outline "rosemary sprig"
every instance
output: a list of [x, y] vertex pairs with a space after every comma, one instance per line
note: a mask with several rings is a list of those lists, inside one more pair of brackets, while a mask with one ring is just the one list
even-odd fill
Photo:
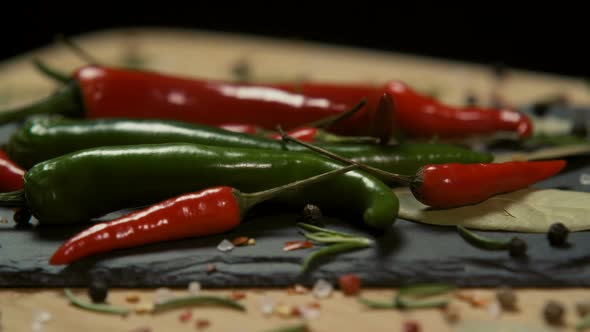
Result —
[[425, 284], [423, 285], [414, 285], [400, 288], [392, 302], [383, 302], [371, 300], [365, 298], [359, 297], [358, 301], [363, 304], [371, 308], [378, 309], [408, 309], [435, 308], [445, 306], [449, 301], [449, 299], [415, 299], [417, 298], [445, 294], [455, 289], [455, 286], [446, 284]]
[[463, 238], [468, 242], [473, 245], [479, 248], [491, 250], [506, 250], [509, 246], [509, 241], [492, 239], [484, 237], [475, 233], [470, 231], [463, 226], [457, 225], [456, 227], [458, 232], [461, 236]]
[[130, 310], [126, 308], [118, 307], [110, 305], [102, 304], [96, 304], [84, 301], [76, 297], [70, 289], [66, 288], [65, 291], [65, 295], [67, 296], [71, 303], [83, 309], [91, 311], [105, 313], [110, 314], [125, 315], [129, 314]]
[[161, 302], [157, 302], [154, 306], [154, 312], [159, 312], [167, 310], [185, 306], [204, 305], [217, 305], [234, 309], [241, 311], [246, 311], [246, 308], [241, 304], [231, 299], [223, 297], [211, 296], [186, 296], [184, 297], [179, 297], [175, 298], [165, 301]]
[[305, 323], [299, 323], [297, 324], [288, 326], [284, 326], [276, 329], [265, 331], [266, 332], [304, 332], [308, 331], [307, 324]]
[[324, 256], [346, 252], [358, 249], [366, 248], [372, 245], [373, 241], [367, 238], [360, 237], [350, 234], [339, 232], [316, 226], [304, 223], [298, 223], [297, 225], [301, 228], [309, 232], [303, 232], [303, 234], [306, 238], [315, 242], [324, 244], [328, 244], [330, 245], [314, 252], [305, 259], [303, 263], [301, 272], [303, 273], [307, 271], [313, 262]]

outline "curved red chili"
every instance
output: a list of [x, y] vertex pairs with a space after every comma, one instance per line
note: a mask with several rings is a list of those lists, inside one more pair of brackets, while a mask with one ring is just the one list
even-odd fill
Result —
[[158, 242], [223, 233], [232, 229], [239, 225], [241, 220], [248, 210], [257, 204], [272, 198], [289, 190], [299, 189], [305, 186], [322, 181], [357, 168], [354, 164], [282, 186], [255, 193], [241, 193], [236, 189], [225, 186], [215, 187], [175, 197], [153, 205], [139, 211], [133, 212], [109, 222], [97, 224], [77, 234], [62, 245], [50, 258], [50, 264], [55, 265], [68, 264], [81, 258], [118, 249], [129, 248]]
[[414, 197], [424, 204], [436, 208], [450, 208], [479, 203], [495, 195], [514, 191], [525, 188], [537, 182], [548, 178], [560, 172], [566, 165], [565, 160], [555, 160], [553, 161], [540, 161], [534, 162], [518, 161], [502, 163], [474, 164], [455, 164], [427, 165], [421, 169], [411, 186]]
[[1, 148], [0, 150], [0, 192], [6, 192], [18, 190], [23, 188], [23, 178], [25, 171], [15, 164], [5, 153]]

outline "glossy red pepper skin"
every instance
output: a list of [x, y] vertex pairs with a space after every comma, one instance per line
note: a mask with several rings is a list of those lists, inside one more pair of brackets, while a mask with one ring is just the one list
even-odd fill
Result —
[[288, 130], [347, 111], [363, 98], [367, 98], [367, 104], [364, 109], [335, 125], [330, 131], [343, 135], [370, 135], [379, 98], [385, 93], [389, 93], [395, 101], [396, 118], [399, 123], [398, 127], [409, 137], [462, 137], [491, 134], [500, 131], [516, 132], [522, 139], [532, 134], [532, 124], [525, 115], [513, 111], [477, 108], [458, 108], [445, 105], [429, 97], [418, 94], [401, 82], [393, 81], [382, 86], [315, 83], [258, 85], [182, 78], [150, 72], [144, 72], [93, 66], [87, 66], [76, 71], [74, 77], [79, 84], [86, 116], [90, 118], [147, 118], [170, 119], [217, 126], [228, 122], [254, 124], [268, 130], [274, 130], [278, 124]]
[[219, 128], [233, 132], [255, 135], [256, 135], [260, 133], [260, 128], [255, 125], [247, 124], [239, 124], [229, 123], [227, 124], [222, 124], [218, 126]]
[[23, 188], [23, 178], [25, 171], [18, 166], [8, 157], [2, 149], [0, 149], [0, 192], [6, 192], [18, 190]]
[[472, 164], [455, 164], [427, 165], [418, 172], [417, 179], [411, 187], [415, 197], [424, 204], [434, 208], [452, 208], [479, 203], [495, 195], [523, 189], [537, 182], [548, 178], [560, 172], [567, 165], [563, 159], [553, 161], [542, 161], [532, 162], [518, 161], [502, 163]]
[[135, 247], [147, 244], [184, 238], [218, 234], [230, 230], [239, 225], [241, 218], [240, 204], [231, 187], [214, 187], [197, 192], [175, 197], [108, 222], [97, 224], [77, 234], [61, 246], [53, 255], [50, 260], [50, 264], [55, 265], [67, 264], [85, 257], [118, 249]]
[[[302, 127], [304, 128], [300, 128], [292, 130], [287, 132], [287, 135], [298, 139], [305, 142], [314, 142], [318, 133], [318, 128], [310, 127]], [[269, 136], [270, 138], [280, 140], [282, 136], [278, 133], [274, 133]]]

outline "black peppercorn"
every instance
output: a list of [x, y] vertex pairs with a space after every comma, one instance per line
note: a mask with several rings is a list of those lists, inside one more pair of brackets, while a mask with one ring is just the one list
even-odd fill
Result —
[[528, 247], [526, 243], [522, 240], [519, 238], [515, 237], [510, 240], [508, 248], [509, 250], [510, 256], [514, 257], [518, 257], [523, 256], [525, 255]]
[[516, 296], [511, 288], [507, 287], [503, 287], [497, 290], [496, 297], [497, 299], [502, 308], [503, 309], [508, 311], [513, 310], [516, 308]]
[[94, 303], [104, 303], [106, 299], [108, 291], [107, 285], [104, 281], [100, 280], [93, 280], [90, 284], [89, 290], [88, 290], [90, 298], [91, 298]]
[[544, 308], [543, 313], [545, 319], [547, 323], [554, 325], [558, 325], [562, 323], [564, 313], [564, 309], [563, 305], [556, 301], [550, 300], [552, 301], [547, 302]]
[[13, 218], [16, 224], [17, 228], [27, 228], [32, 226], [33, 225], [29, 222], [32, 216], [31, 211], [27, 208], [20, 208], [14, 213]]
[[539, 102], [532, 105], [532, 111], [535, 115], [539, 117], [543, 117], [546, 116], [549, 111], [551, 106], [549, 103], [545, 102]]
[[307, 204], [303, 209], [301, 218], [301, 221], [307, 223], [319, 226], [323, 226], [323, 215], [320, 208], [317, 206], [311, 204]]
[[549, 228], [549, 230], [547, 236], [549, 241], [552, 246], [561, 246], [565, 244], [569, 233], [569, 229], [562, 223], [553, 223]]

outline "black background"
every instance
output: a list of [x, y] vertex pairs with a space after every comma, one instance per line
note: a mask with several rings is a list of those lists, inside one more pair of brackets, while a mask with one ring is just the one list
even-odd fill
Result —
[[355, 2], [305, 7], [296, 2], [267, 4], [259, 7], [245, 6], [238, 8], [232, 3], [222, 3], [221, 9], [208, 6], [178, 4], [173, 2], [145, 4], [70, 2], [69, 11], [53, 8], [41, 8], [36, 4], [22, 4], [4, 14], [0, 24], [3, 42], [0, 52], [0, 60], [52, 43], [55, 33], [70, 35], [109, 28], [142, 26], [199, 29], [313, 41], [445, 58], [485, 64], [501, 63], [511, 67], [581, 77], [590, 77], [588, 43], [589, 24], [582, 8], [562, 7], [554, 3], [546, 8], [515, 8], [495, 2], [479, 3], [473, 9], [460, 5], [433, 8], [430, 4], [419, 4], [412, 8], [401, 8], [398, 3], [368, 4]]

